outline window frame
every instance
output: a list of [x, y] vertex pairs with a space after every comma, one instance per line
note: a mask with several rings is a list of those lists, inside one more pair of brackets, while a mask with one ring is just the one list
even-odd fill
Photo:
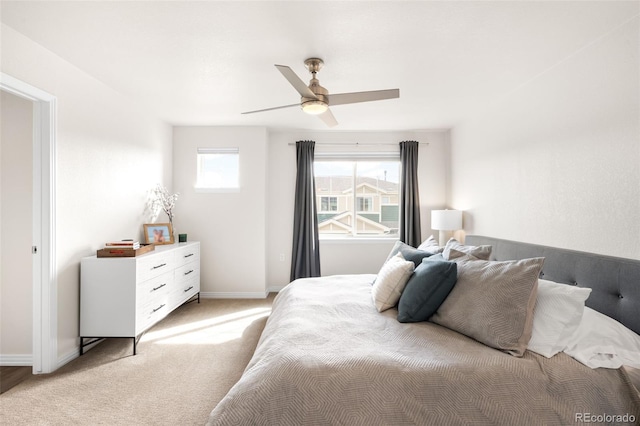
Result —
[[[241, 188], [241, 169], [240, 152], [239, 147], [198, 147], [196, 151], [196, 181], [194, 186], [195, 192], [204, 193], [219, 193], [240, 192]], [[237, 185], [233, 186], [209, 186], [205, 184], [205, 181], [202, 177], [202, 163], [206, 160], [201, 156], [210, 155], [212, 154], [223, 155], [235, 155], [237, 163]]]
[[[398, 164], [398, 198], [401, 199], [401, 167], [399, 150], [396, 152], [321, 152], [315, 154], [314, 163], [319, 162], [354, 162], [353, 167], [351, 189], [353, 194], [351, 202], [351, 207], [355, 220], [359, 212], [362, 213], [374, 212], [373, 208], [375, 204], [373, 197], [366, 195], [359, 197], [357, 193], [357, 163], [362, 162], [374, 161], [381, 162], [392, 162]], [[344, 242], [350, 241], [353, 242], [395, 241], [399, 239], [399, 233], [383, 234], [373, 234], [361, 233], [352, 225], [350, 234], [341, 234], [319, 233], [319, 238], [321, 241]], [[357, 210], [358, 205], [357, 198], [369, 198], [372, 210], [368, 211]], [[319, 209], [317, 213], [328, 213]], [[322, 195], [316, 198], [326, 197]], [[401, 206], [398, 201], [398, 208]]]

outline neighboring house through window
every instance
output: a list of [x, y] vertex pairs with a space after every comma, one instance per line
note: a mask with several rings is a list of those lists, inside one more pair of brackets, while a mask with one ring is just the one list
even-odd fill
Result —
[[399, 197], [400, 161], [392, 154], [374, 156], [370, 154], [361, 158], [353, 155], [335, 154], [316, 155], [314, 166], [318, 212], [318, 226], [320, 235], [324, 237], [390, 237], [397, 238], [399, 222]]

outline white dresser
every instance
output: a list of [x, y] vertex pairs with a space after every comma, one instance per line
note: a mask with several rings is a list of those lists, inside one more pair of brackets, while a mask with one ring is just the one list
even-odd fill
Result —
[[135, 356], [137, 342], [144, 332], [182, 304], [196, 297], [199, 303], [200, 285], [200, 242], [187, 242], [156, 246], [154, 251], [135, 257], [98, 258], [94, 256], [83, 258], [81, 262], [80, 320], [81, 356], [85, 347], [103, 338], [110, 337], [129, 337], [133, 339], [133, 352]]

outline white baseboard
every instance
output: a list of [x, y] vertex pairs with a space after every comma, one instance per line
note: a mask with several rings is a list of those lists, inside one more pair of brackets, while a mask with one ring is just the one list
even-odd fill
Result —
[[59, 357], [56, 369], [57, 369], [65, 365], [70, 362], [79, 357], [79, 347], [78, 347], [62, 357]]
[[268, 287], [264, 293], [262, 292], [201, 292], [199, 297], [206, 299], [263, 299], [267, 297], [269, 293], [274, 292], [278, 292], [287, 286], [285, 285], [281, 286], [274, 286]]
[[0, 354], [0, 366], [33, 366], [33, 358], [32, 354], [26, 354], [10, 355]]
[[201, 292], [199, 297], [206, 299], [263, 299], [267, 297], [267, 292]]

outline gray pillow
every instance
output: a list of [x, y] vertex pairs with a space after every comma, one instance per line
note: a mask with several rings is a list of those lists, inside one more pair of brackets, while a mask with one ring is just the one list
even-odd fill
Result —
[[397, 241], [392, 249], [385, 262], [392, 258], [398, 253], [402, 254], [405, 260], [413, 262], [416, 268], [421, 264], [422, 260], [426, 257], [432, 256], [434, 254], [429, 252], [417, 249], [401, 241]]
[[432, 234], [428, 239], [421, 243], [416, 249], [426, 251], [433, 254], [443, 253], [444, 247], [439, 246], [438, 243], [433, 236]]
[[456, 258], [456, 254], [451, 252], [452, 249], [462, 253], [469, 254], [479, 259], [485, 260], [489, 260], [492, 250], [492, 246], [488, 245], [474, 246], [470, 246], [464, 245], [459, 242], [456, 239], [452, 238], [446, 243], [443, 253], [444, 260], [452, 260]]
[[481, 260], [473, 260], [470, 256], [457, 260], [458, 281], [447, 298], [432, 317], [431, 321], [473, 338], [489, 346], [506, 352], [515, 356], [522, 356], [531, 337], [533, 318], [533, 311], [536, 301], [538, 277], [545, 258], [536, 258], [502, 262]]
[[406, 285], [398, 303], [398, 311], [397, 320], [402, 323], [426, 321], [435, 313], [456, 283], [457, 275], [457, 267], [456, 263], [445, 261], [429, 260], [432, 258], [425, 258], [422, 262], [416, 269]]

